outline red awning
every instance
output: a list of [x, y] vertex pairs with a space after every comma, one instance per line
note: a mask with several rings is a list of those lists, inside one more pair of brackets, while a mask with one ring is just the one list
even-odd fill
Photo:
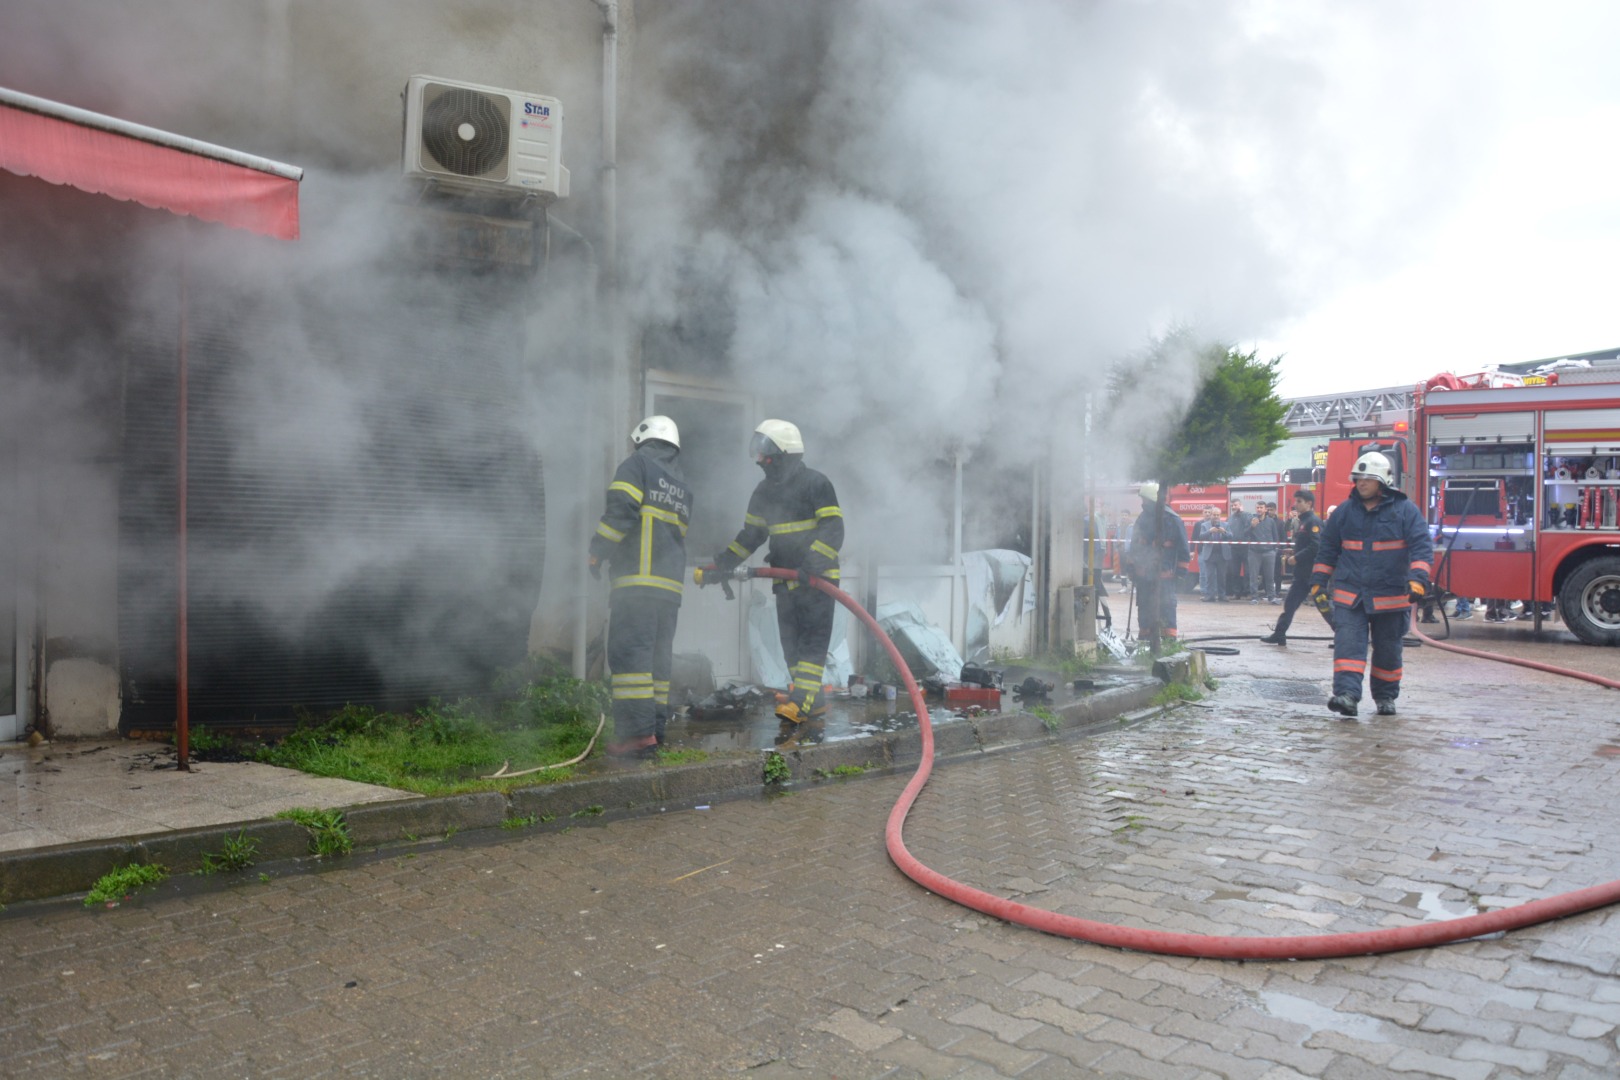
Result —
[[302, 169], [5, 89], [0, 87], [0, 167], [12, 172], [283, 239], [299, 237], [298, 190]]

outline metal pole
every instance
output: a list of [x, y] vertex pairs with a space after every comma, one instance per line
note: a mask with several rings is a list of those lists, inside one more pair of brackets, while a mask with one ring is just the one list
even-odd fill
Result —
[[176, 745], [179, 771], [189, 771], [189, 661], [187, 531], [188, 503], [187, 499], [188, 477], [188, 301], [186, 247], [186, 226], [182, 224], [179, 289], [177, 423], [177, 617], [177, 688]]

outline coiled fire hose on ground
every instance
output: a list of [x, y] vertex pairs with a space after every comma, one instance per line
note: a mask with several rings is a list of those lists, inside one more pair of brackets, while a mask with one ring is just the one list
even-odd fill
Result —
[[[962, 884], [924, 865], [906, 849], [902, 835], [905, 819], [931, 773], [934, 751], [931, 723], [922, 691], [895, 645], [875, 619], [851, 597], [826, 580], [812, 577], [808, 583], [841, 603], [874, 634], [901, 675], [918, 718], [921, 740], [921, 762], [888, 817], [885, 836], [888, 853], [899, 870], [924, 888], [961, 905], [1008, 922], [1066, 938], [1149, 953], [1227, 960], [1325, 959], [1392, 952], [1439, 945], [1523, 928], [1620, 902], [1620, 880], [1485, 913], [1403, 927], [1322, 935], [1271, 937], [1224, 936], [1157, 931], [1103, 923], [1035, 908]], [[743, 573], [752, 577], [797, 580], [796, 571], [755, 567]], [[1572, 674], [1549, 666], [1525, 662], [1529, 666]], [[1462, 652], [1498, 658], [1491, 654], [1450, 647]], [[1614, 687], [1615, 682], [1588, 677]]]

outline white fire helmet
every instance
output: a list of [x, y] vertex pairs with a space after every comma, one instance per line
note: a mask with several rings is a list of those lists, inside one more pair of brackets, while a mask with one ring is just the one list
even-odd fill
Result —
[[766, 419], [756, 429], [750, 445], [750, 453], [755, 461], [781, 454], [802, 454], [804, 450], [802, 438], [799, 429], [793, 423], [777, 419]]
[[1393, 488], [1395, 484], [1393, 473], [1389, 459], [1382, 453], [1375, 451], [1368, 451], [1360, 456], [1352, 469], [1350, 478], [1352, 482], [1364, 477], [1376, 478], [1383, 486]]
[[1143, 501], [1157, 503], [1159, 496], [1159, 485], [1155, 482], [1149, 482], [1141, 485], [1139, 489], [1139, 496]]
[[670, 418], [663, 415], [652, 415], [641, 421], [632, 432], [630, 437], [633, 444], [638, 446], [648, 439], [661, 440], [679, 448], [679, 434], [677, 424]]

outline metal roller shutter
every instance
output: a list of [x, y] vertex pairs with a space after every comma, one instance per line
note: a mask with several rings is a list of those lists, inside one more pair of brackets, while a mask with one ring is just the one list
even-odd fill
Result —
[[[192, 723], [221, 727], [273, 725], [352, 703], [394, 708], [484, 692], [494, 672], [523, 659], [544, 556], [544, 497], [540, 462], [523, 430], [527, 415], [518, 284], [487, 275], [401, 271], [385, 285], [334, 280], [303, 288], [263, 291], [240, 281], [194, 274], [189, 297], [188, 585]], [[128, 362], [121, 502], [120, 621], [125, 731], [172, 728], [176, 701], [176, 338], [155, 334], [133, 343]]]

